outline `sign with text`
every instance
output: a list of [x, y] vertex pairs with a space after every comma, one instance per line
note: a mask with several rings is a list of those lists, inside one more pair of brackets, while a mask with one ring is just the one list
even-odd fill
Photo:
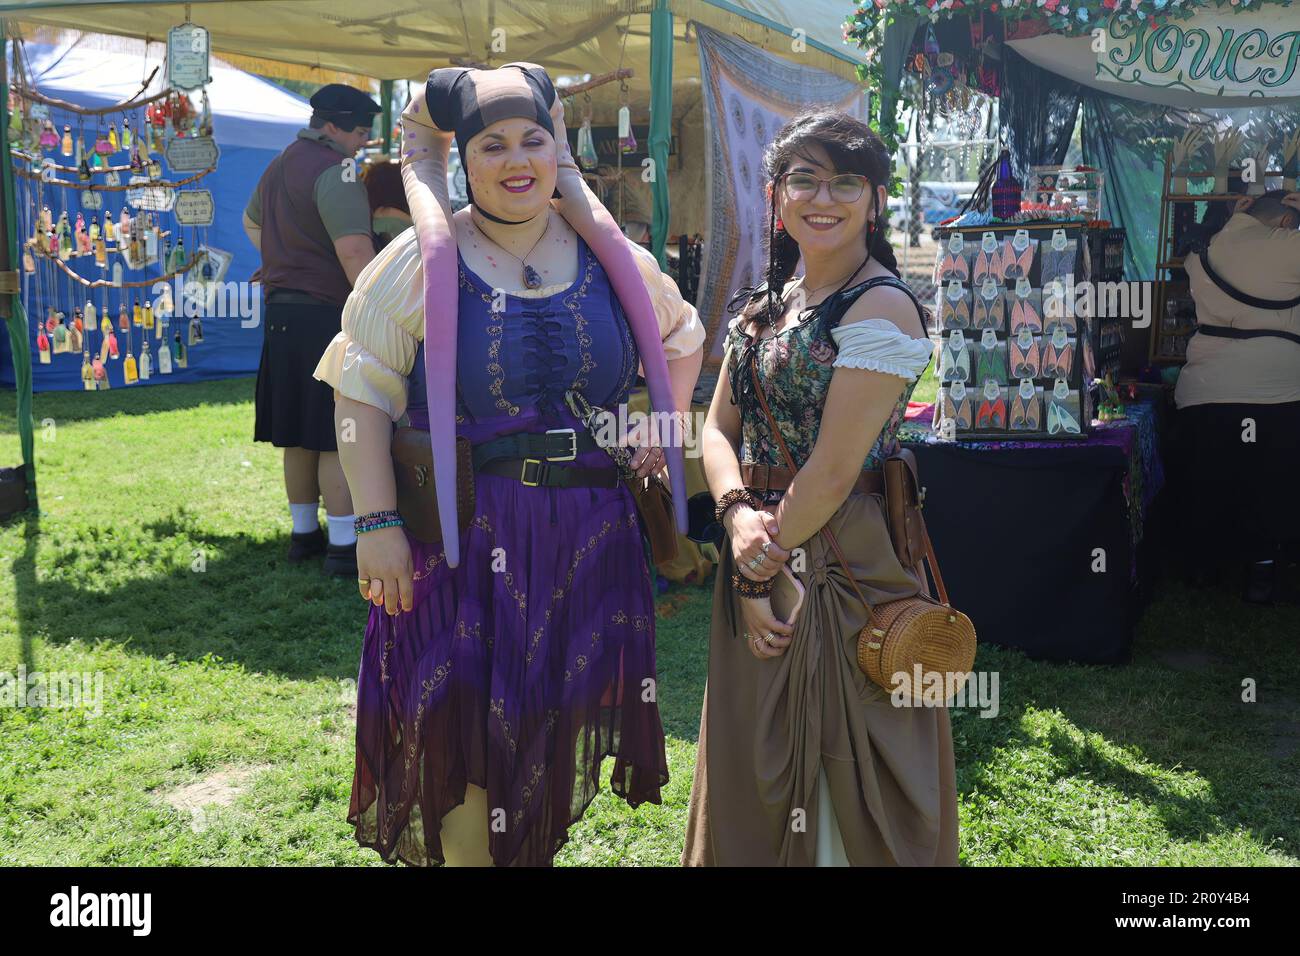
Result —
[[187, 22], [170, 29], [168, 33], [167, 56], [167, 73], [169, 85], [177, 89], [187, 91], [206, 85], [209, 81], [209, 37], [206, 28]]
[[173, 138], [166, 144], [165, 155], [168, 166], [173, 172], [191, 172], [203, 170], [216, 166], [220, 155], [219, 148], [211, 136], [188, 138]]
[[182, 225], [191, 226], [207, 226], [212, 224], [214, 216], [214, 201], [211, 191], [207, 189], [197, 189], [195, 190], [184, 190], [177, 195], [173, 210], [178, 222]]
[[1097, 55], [1096, 76], [1100, 80], [1214, 96], [1286, 97], [1300, 95], [1300, 29], [1294, 13], [1271, 8], [1247, 12], [1200, 10], [1191, 18], [1152, 25], [1150, 21], [1112, 18], [1103, 34], [1093, 39]]
[[128, 184], [132, 187], [126, 190], [127, 203], [134, 209], [155, 212], [164, 212], [172, 210], [175, 199], [175, 190], [169, 186], [150, 184], [148, 177], [137, 175], [131, 177]]

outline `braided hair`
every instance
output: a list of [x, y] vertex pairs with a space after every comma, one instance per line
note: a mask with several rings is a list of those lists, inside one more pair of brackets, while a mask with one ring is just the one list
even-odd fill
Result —
[[[861, 174], [868, 179], [874, 204], [879, 186], [889, 184], [892, 164], [888, 148], [870, 126], [842, 112], [821, 108], [801, 112], [782, 127], [764, 153], [763, 170], [768, 179], [768, 260], [763, 284], [740, 288], [728, 302], [728, 314], [740, 316], [741, 321], [772, 328], [780, 319], [785, 309], [783, 296], [786, 284], [790, 281], [801, 255], [798, 243], [785, 229], [777, 229], [775, 209], [779, 180], [797, 157], [817, 162], [808, 152], [809, 145], [821, 145], [836, 172]], [[879, 220], [880, 209], [876, 210], [878, 218], [867, 230], [864, 252], [898, 277], [899, 273], [895, 253]], [[740, 372], [731, 383], [734, 401], [745, 399], [753, 388], [748, 375]], [[739, 356], [738, 369], [746, 369], [755, 340], [751, 339]], [[830, 340], [824, 311], [820, 319], [819, 336]]]

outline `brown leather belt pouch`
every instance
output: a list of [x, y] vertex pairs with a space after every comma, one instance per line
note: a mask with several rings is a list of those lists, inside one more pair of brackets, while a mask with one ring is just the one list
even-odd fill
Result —
[[[419, 540], [426, 543], [437, 543], [443, 538], [438, 511], [430, 436], [427, 431], [409, 427], [400, 427], [395, 430], [391, 444], [398, 510], [408, 531]], [[468, 438], [456, 437], [457, 476], [457, 505], [458, 521], [462, 530], [473, 519], [475, 504], [472, 446]]]
[[922, 504], [916, 461], [912, 451], [904, 448], [886, 460], [883, 467], [885, 490], [885, 502], [889, 531], [896, 555], [904, 568], [913, 568], [918, 565], [925, 553], [925, 532], [921, 510]]

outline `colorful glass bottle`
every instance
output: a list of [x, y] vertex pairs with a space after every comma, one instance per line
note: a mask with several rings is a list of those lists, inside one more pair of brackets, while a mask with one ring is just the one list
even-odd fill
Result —
[[138, 372], [140, 380], [147, 380], [151, 377], [152, 371], [152, 360], [149, 347], [149, 343], [146, 338], [142, 343]]
[[65, 124], [62, 137], [61, 150], [62, 155], [66, 157], [72, 157], [74, 150], [72, 136], [70, 126]]
[[1020, 211], [1022, 195], [1021, 182], [1014, 176], [1009, 150], [1003, 149], [999, 157], [997, 177], [992, 190], [992, 211], [995, 218], [1006, 220], [1012, 219]]

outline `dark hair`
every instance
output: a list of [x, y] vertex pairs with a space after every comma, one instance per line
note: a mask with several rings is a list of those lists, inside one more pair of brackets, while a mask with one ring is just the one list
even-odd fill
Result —
[[381, 159], [369, 164], [363, 172], [362, 180], [366, 188], [371, 213], [382, 207], [398, 208], [409, 215], [409, 208], [400, 169], [397, 164], [385, 159]]
[[1278, 189], [1269, 191], [1255, 198], [1247, 210], [1247, 214], [1267, 225], [1277, 226], [1288, 214], [1298, 212], [1294, 207], [1285, 204], [1281, 201], [1289, 194], [1286, 190]]
[[[739, 290], [732, 299], [728, 310], [734, 314], [743, 309], [742, 318], [764, 325], [775, 325], [783, 310], [782, 294], [801, 256], [798, 244], [787, 231], [776, 229], [775, 200], [780, 178], [797, 157], [819, 162], [806, 150], [813, 144], [822, 146], [836, 172], [862, 174], [870, 181], [874, 203], [877, 187], [889, 185], [892, 163], [888, 149], [878, 135], [866, 124], [842, 112], [820, 108], [800, 113], [780, 129], [764, 154], [764, 172], [769, 182], [768, 264], [764, 284]], [[894, 252], [879, 218], [883, 210], [877, 209], [877, 222], [868, 231], [865, 252], [896, 276], [899, 272]]]

